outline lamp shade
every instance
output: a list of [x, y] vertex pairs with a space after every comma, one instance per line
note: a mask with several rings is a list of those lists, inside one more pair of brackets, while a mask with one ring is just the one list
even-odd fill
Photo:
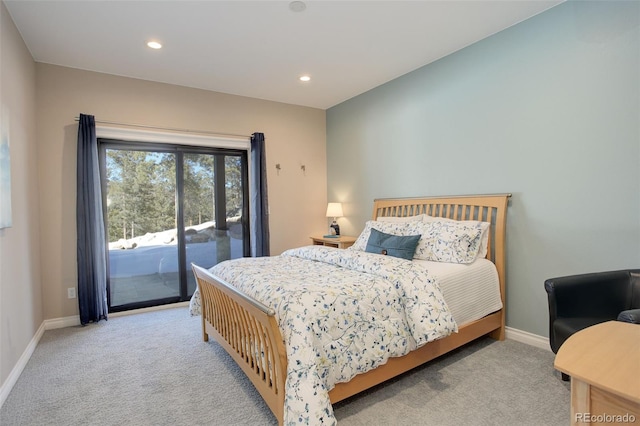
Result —
[[326, 217], [342, 217], [343, 215], [342, 204], [340, 203], [328, 203], [328, 205], [326, 213]]

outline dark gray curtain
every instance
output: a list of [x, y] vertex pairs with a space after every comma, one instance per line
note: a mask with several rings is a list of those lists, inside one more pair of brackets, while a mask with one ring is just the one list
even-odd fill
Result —
[[77, 204], [76, 208], [77, 224], [77, 256], [78, 278], [78, 300], [81, 325], [85, 325], [91, 322], [97, 322], [102, 319], [107, 319], [108, 314], [106, 276], [106, 247], [99, 168], [98, 151], [94, 116], [80, 114], [77, 144]]
[[269, 242], [269, 225], [268, 208], [267, 185], [266, 169], [265, 140], [263, 133], [253, 133], [251, 140], [251, 149], [252, 181], [250, 187], [251, 209], [250, 220], [253, 228], [254, 246], [254, 255], [258, 257], [270, 255]]

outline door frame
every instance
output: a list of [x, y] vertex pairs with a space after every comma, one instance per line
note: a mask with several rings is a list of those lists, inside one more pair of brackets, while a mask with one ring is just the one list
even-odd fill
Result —
[[[242, 221], [243, 231], [243, 256], [249, 256], [251, 251], [250, 218], [250, 207], [249, 186], [251, 181], [250, 176], [250, 138], [208, 136], [196, 134], [183, 134], [131, 129], [115, 128], [99, 126], [96, 129], [100, 159], [100, 169], [103, 201], [103, 205], [106, 210], [106, 182], [103, 178], [106, 174], [106, 168], [105, 153], [107, 148], [162, 152], [176, 154], [176, 215], [178, 244], [179, 296], [131, 303], [114, 307], [111, 306], [110, 282], [109, 275], [107, 281], [108, 312], [117, 312], [166, 304], [183, 302], [188, 300], [187, 276], [189, 272], [186, 263], [185, 231], [182, 214], [182, 208], [178, 208], [178, 204], [183, 198], [184, 194], [182, 169], [184, 164], [183, 154], [200, 154], [241, 156], [242, 160], [243, 199], [243, 217], [247, 219]], [[105, 211], [105, 235], [107, 235], [107, 216]], [[109, 258], [107, 249], [107, 268], [109, 268]]]

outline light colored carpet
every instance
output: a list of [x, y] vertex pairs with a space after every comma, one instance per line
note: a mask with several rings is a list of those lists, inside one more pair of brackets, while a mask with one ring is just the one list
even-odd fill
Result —
[[[28, 364], [0, 411], [0, 424], [4, 426], [25, 425], [275, 425], [276, 421], [251, 384], [222, 348], [214, 341], [202, 342], [200, 317], [190, 317], [186, 307], [118, 317], [88, 326], [46, 331]], [[498, 342], [484, 338], [428, 364], [334, 406], [339, 425], [536, 425], [566, 425], [569, 421], [570, 396], [568, 383], [562, 382], [553, 368], [553, 353], [513, 341]]]

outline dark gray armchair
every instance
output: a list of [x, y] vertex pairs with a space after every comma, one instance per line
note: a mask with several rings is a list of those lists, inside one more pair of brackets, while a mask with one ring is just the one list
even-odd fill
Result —
[[[593, 273], [569, 276], [547, 279], [544, 284], [548, 295], [549, 313], [549, 338], [552, 351], [556, 353], [562, 344], [574, 333], [585, 328], [605, 321], [616, 320], [640, 324], [640, 269], [623, 270]], [[562, 379], [569, 379], [564, 374]]]

